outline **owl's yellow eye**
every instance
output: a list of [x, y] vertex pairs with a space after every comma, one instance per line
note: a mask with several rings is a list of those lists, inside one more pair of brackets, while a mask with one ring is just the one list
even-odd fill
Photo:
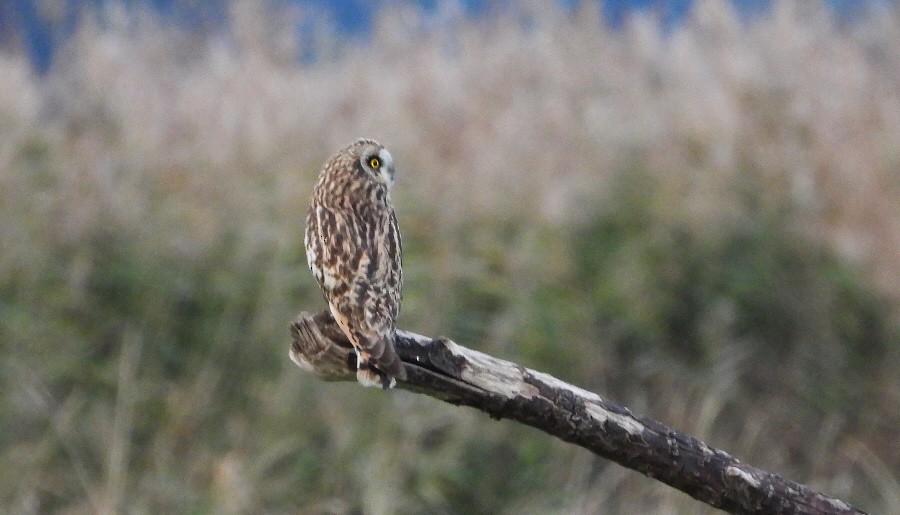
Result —
[[381, 165], [381, 160], [377, 157], [373, 157], [369, 160], [369, 164], [372, 169], [378, 169]]

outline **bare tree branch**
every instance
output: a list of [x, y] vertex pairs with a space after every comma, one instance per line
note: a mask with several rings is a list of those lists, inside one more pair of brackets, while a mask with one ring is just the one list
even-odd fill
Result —
[[[434, 397], [453, 404], [478, 408], [496, 419], [509, 418], [531, 426], [670, 485], [709, 505], [734, 513], [809, 514], [858, 514], [864, 513], [843, 501], [822, 495], [805, 486], [743, 463], [723, 451], [711, 448], [701, 441], [673, 430], [655, 420], [637, 417], [630, 410], [543, 373], [466, 348], [446, 339], [434, 339], [404, 331], [398, 331], [397, 350], [407, 369], [408, 381], [397, 384], [400, 388]], [[327, 381], [355, 381], [355, 354], [328, 311], [314, 315], [302, 312], [290, 327], [293, 336], [290, 357], [300, 367]]]

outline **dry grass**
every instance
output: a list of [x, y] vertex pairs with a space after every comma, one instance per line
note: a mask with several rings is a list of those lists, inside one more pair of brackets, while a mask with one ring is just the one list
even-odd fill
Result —
[[[900, 314], [900, 12], [893, 6], [851, 24], [839, 24], [818, 2], [778, 1], [770, 14], [742, 25], [724, 0], [703, 0], [686, 24], [663, 36], [649, 19], [636, 18], [619, 32], [606, 27], [591, 4], [568, 13], [539, 4], [471, 20], [449, 9], [427, 19], [405, 6], [384, 10], [371, 41], [347, 46], [324, 31], [308, 42], [292, 35], [305, 14], [233, 2], [227, 28], [206, 35], [188, 33], [150, 14], [110, 6], [80, 28], [47, 76], [36, 76], [21, 56], [0, 51], [0, 339], [4, 400], [0, 407], [0, 502], [13, 512], [422, 512], [696, 512], [697, 503], [652, 481], [527, 430], [409, 395], [370, 392], [302, 377], [286, 359], [287, 323], [297, 311], [321, 304], [300, 250], [305, 202], [321, 162], [336, 148], [361, 135], [387, 143], [399, 164], [397, 198], [404, 233], [408, 282], [401, 325], [423, 333], [444, 334], [595, 389], [762, 466], [883, 513], [900, 504], [897, 445], [900, 354], [892, 328]], [[683, 302], [675, 294], [700, 283], [704, 296], [684, 345], [673, 343], [665, 323]], [[771, 293], [792, 329], [737, 329], [743, 316]], [[747, 263], [746, 275], [773, 281], [739, 290], [745, 268], [726, 268], [743, 255], [771, 258]], [[323, 58], [300, 66], [304, 43]], [[766, 343], [786, 338], [783, 350]]]

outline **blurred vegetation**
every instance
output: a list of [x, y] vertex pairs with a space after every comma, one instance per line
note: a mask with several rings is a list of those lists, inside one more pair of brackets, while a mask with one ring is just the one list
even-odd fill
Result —
[[[288, 324], [298, 312], [325, 306], [306, 267], [302, 239], [306, 202], [320, 165], [333, 150], [361, 135], [385, 142], [398, 161], [397, 204], [404, 237], [406, 288], [400, 327], [457, 341], [553, 374], [708, 441], [749, 462], [880, 513], [900, 506], [900, 378], [900, 181], [900, 12], [894, 7], [840, 24], [817, 2], [781, 1], [765, 16], [740, 23], [724, 1], [706, 0], [683, 26], [661, 36], [650, 19], [637, 18], [621, 31], [605, 27], [592, 4], [568, 11], [545, 7], [496, 12], [471, 21], [448, 9], [428, 18], [405, 6], [388, 8], [371, 41], [354, 47], [333, 39], [326, 28], [304, 43], [293, 35], [306, 14], [235, 1], [226, 27], [198, 35], [169, 21], [114, 4], [88, 18], [47, 75], [37, 76], [19, 52], [0, 51], [0, 487], [2, 512], [391, 513], [696, 513], [703, 508], [683, 494], [528, 428], [404, 392], [385, 393], [308, 378], [287, 360]], [[311, 50], [322, 59], [297, 64]]]

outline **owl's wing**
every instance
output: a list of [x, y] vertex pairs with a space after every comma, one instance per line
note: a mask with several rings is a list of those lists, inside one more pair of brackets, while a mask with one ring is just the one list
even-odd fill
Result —
[[337, 211], [321, 205], [312, 206], [308, 214], [305, 241], [308, 264], [326, 299], [330, 304], [334, 297], [345, 294], [349, 288], [354, 275], [350, 268], [354, 253], [350, 244], [352, 228]]
[[402, 269], [400, 235], [394, 212], [392, 208], [384, 217], [369, 221], [374, 230], [369, 233], [373, 237], [363, 238], [366, 244], [361, 246], [360, 251], [361, 255], [351, 293], [354, 300], [351, 316], [351, 325], [356, 327], [360, 334], [360, 346], [374, 361], [377, 368], [390, 376], [402, 379], [406, 378], [405, 369], [395, 350], [395, 322], [399, 314], [402, 295]]

